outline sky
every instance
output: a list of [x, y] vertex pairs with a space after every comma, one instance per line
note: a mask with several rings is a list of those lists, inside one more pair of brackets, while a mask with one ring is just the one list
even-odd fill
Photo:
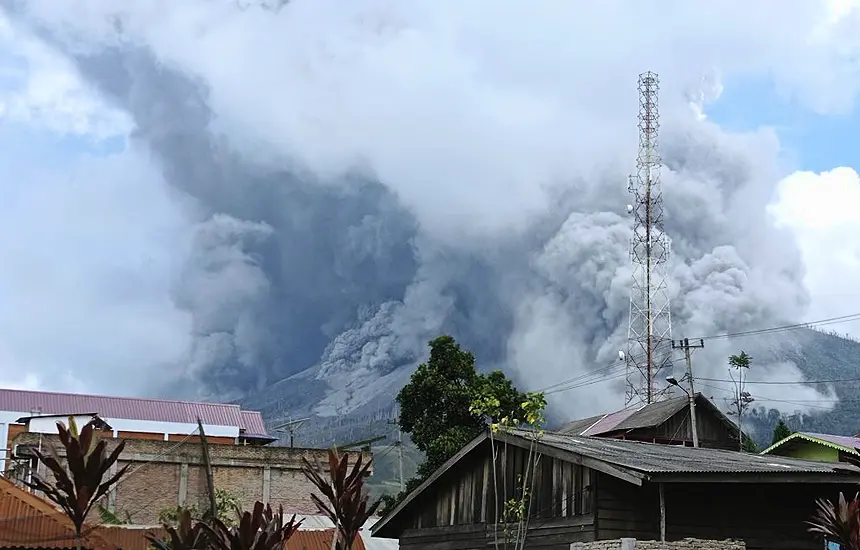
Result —
[[[623, 2], [586, 2], [577, 15], [630, 44], [600, 42], [599, 32], [584, 24], [572, 30], [561, 6], [532, 13], [525, 3], [417, 3], [409, 11], [385, 0], [366, 0], [344, 11], [327, 1], [296, 0], [286, 16], [252, 6], [237, 16], [233, 2], [189, 2], [186, 8], [132, 2], [118, 14], [108, 1], [88, 0], [78, 12], [51, 2], [34, 2], [25, 20], [64, 36], [52, 43], [8, 12], [0, 20], [0, 186], [0, 386], [117, 393], [156, 391], [155, 380], [168, 380], [194, 347], [199, 317], [177, 301], [177, 287], [199, 232], [201, 205], [176, 191], [146, 148], [131, 144], [139, 121], [85, 76], [68, 51], [74, 39], [88, 49], [111, 42], [111, 17], [121, 19], [133, 41], [148, 45], [161, 59], [208, 83], [218, 131], [230, 136], [237, 152], [266, 167], [296, 157], [321, 178], [363, 165], [392, 187], [426, 233], [441, 242], [481, 243], [487, 235], [515, 229], [548, 206], [545, 194], [534, 191], [556, 180], [567, 162], [580, 163], [611, 141], [625, 144], [601, 159], [629, 165], [635, 154], [635, 119], [619, 141], [612, 105], [634, 100], [636, 73], [651, 68], [662, 73], [667, 104], [684, 94], [715, 133], [760, 136], [733, 144], [753, 161], [775, 166], [766, 188], [766, 215], [784, 238], [795, 239], [802, 258], [808, 303], [797, 322], [860, 312], [860, 177], [860, 108], [860, 9], [851, 1], [783, 1], [704, 8], [681, 2], [660, 2], [653, 28], [638, 28], [636, 14], [617, 15]], [[353, 25], [377, 24], [380, 43], [365, 44]], [[860, 322], [828, 327], [860, 338]], [[388, 45], [385, 34], [403, 28], [418, 30], [401, 34]], [[528, 341], [538, 324], [532, 319], [521, 341]], [[545, 333], [567, 330], [560, 320]], [[318, 52], [303, 44], [317, 40], [323, 45]], [[441, 185], [470, 178], [474, 185]], [[339, 72], [323, 70], [335, 58]], [[476, 143], [494, 143], [495, 149], [472, 147]], [[484, 200], [503, 191], [509, 199]], [[624, 117], [635, 112], [627, 102]]]

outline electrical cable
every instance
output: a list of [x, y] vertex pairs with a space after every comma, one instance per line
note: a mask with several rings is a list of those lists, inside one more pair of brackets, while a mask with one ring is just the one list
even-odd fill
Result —
[[[777, 326], [753, 330], [699, 337], [691, 340], [714, 340], [763, 334], [768, 334], [834, 324], [855, 321], [860, 321], [860, 312], [851, 314], [794, 324]], [[590, 380], [596, 375], [603, 374], [627, 365], [627, 359], [614, 361], [607, 366], [560, 381], [536, 391], [551, 394], [587, 386], [596, 383], [615, 380], [623, 375], [617, 375], [595, 380]], [[645, 353], [634, 356], [636, 358], [643, 358]], [[860, 379], [847, 379], [843, 381], [860, 381]], [[835, 380], [834, 382], [841, 382], [844, 380]], [[717, 379], [710, 379], [714, 381], [722, 381]], [[698, 378], [696, 380], [709, 380]], [[665, 341], [660, 344], [669, 343]]]

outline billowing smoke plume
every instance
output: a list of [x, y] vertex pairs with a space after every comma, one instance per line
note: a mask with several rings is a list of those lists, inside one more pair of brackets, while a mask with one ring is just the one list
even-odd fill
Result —
[[[428, 339], [450, 332], [487, 367], [503, 367], [528, 389], [538, 389], [612, 363], [626, 336], [630, 274], [626, 182], [636, 151], [636, 75], [648, 67], [663, 74], [663, 154], [667, 228], [673, 239], [672, 297], [676, 336], [699, 336], [766, 326], [803, 317], [807, 302], [800, 257], [792, 239], [776, 230], [764, 211], [778, 179], [778, 141], [769, 133], [731, 135], [699, 117], [686, 98], [704, 93], [699, 84], [714, 66], [742, 70], [767, 66], [788, 85], [798, 84], [792, 68], [798, 59], [827, 69], [829, 61], [813, 48], [769, 40], [772, 22], [768, 6], [716, 7], [705, 19], [681, 6], [664, 33], [648, 29], [649, 12], [635, 3], [596, 2], [586, 17], [568, 2], [541, 7], [521, 2], [414, 3], [297, 1], [266, 10], [225, 2], [115, 3], [92, 0], [72, 13], [52, 1], [9, 8], [11, 14], [75, 61], [82, 75], [108, 100], [133, 116], [132, 147], [149, 151], [179, 200], [190, 200], [189, 217], [197, 224], [173, 301], [193, 316], [193, 347], [176, 364], [209, 396], [286, 399], [290, 408], [307, 407], [322, 415], [349, 411], [388, 398], [425, 353]], [[620, 380], [569, 393], [554, 404], [568, 413], [589, 413], [619, 405]], [[696, 357], [701, 374], [724, 372], [725, 356], [738, 350], [718, 342]], [[804, 36], [813, 13], [788, 16], [779, 37]], [[739, 7], [762, 12], [737, 18]], [[797, 372], [780, 370], [783, 379]]]

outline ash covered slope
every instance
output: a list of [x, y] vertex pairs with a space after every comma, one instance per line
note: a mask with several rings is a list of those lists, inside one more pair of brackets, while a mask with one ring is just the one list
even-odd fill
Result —
[[[620, 51], [614, 69], [575, 56], [522, 72], [514, 56], [475, 57], [469, 45], [447, 43], [449, 25], [459, 25], [463, 35], [489, 41], [487, 52], [514, 47], [480, 11], [465, 10], [462, 21], [451, 21], [448, 12], [384, 13], [355, 4], [356, 13], [303, 11], [301, 3], [289, 3], [277, 17], [219, 4], [225, 18], [210, 17], [210, 3], [188, 1], [161, 15], [104, 2], [89, 18], [54, 16], [52, 2], [5, 3], [12, 22], [28, 24], [70, 59], [93, 87], [134, 119], [131, 150], [149, 155], [187, 210], [195, 232], [172, 298], [193, 319], [192, 348], [176, 362], [180, 380], [165, 383], [165, 393], [196, 388], [200, 397], [242, 400], [251, 407], [325, 417], [368, 414], [385, 407], [425, 353], [428, 339], [447, 332], [478, 356], [482, 368], [502, 367], [525, 389], [540, 388], [611, 363], [624, 345], [630, 280], [626, 180], [635, 156], [638, 52]], [[765, 211], [780, 177], [778, 140], [770, 133], [731, 134], [698, 117], [683, 86], [701, 82], [700, 64], [666, 63], [670, 87], [661, 96], [666, 228], [673, 240], [673, 311], [677, 333], [687, 335], [741, 331], [803, 319], [807, 303], [801, 258], [791, 237], [777, 230]], [[621, 398], [620, 385], [609, 383], [558, 402], [559, 414], [580, 416], [603, 411]], [[481, 67], [461, 74], [464, 95], [455, 87], [433, 94], [446, 75], [433, 69], [461, 64]], [[722, 374], [724, 358], [736, 348], [709, 346], [699, 376]], [[600, 51], [599, 45], [636, 44], [600, 32], [563, 51]], [[385, 62], [404, 48], [429, 61], [418, 74]], [[252, 57], [267, 69], [243, 80], [250, 58], [222, 56], [224, 43]], [[641, 13], [606, 13], [609, 30], [620, 16], [639, 29]], [[345, 67], [343, 57], [319, 55], [333, 50], [362, 53]], [[537, 14], [547, 24], [558, 17], [553, 9]], [[203, 33], [207, 40], [190, 44], [179, 39]], [[761, 373], [776, 376], [777, 364], [762, 366]], [[560, 77], [572, 73], [582, 63], [575, 84]], [[418, 36], [431, 48], [410, 50]], [[516, 36], [520, 21], [505, 30]]]
[[[756, 399], [746, 421], [746, 430], [752, 433], [761, 446], [770, 441], [772, 429], [780, 417], [788, 420], [793, 429], [854, 436], [860, 429], [860, 342], [817, 330], [799, 329], [733, 339], [723, 347], [737, 352], [742, 349], [754, 358], [747, 389]], [[395, 417], [393, 397], [412, 372], [412, 366], [404, 366], [376, 380], [346, 378], [361, 393], [362, 382], [377, 385], [380, 389], [373, 398], [351, 407], [349, 413], [333, 417], [315, 416], [325, 392], [312, 390], [322, 386], [314, 377], [315, 369], [286, 379], [242, 400], [244, 406], [261, 410], [272, 425], [289, 418], [311, 417], [310, 422], [295, 435], [298, 442], [309, 445], [324, 445], [354, 441], [387, 435], [389, 444], [394, 438], [393, 427], [387, 423]], [[725, 410], [733, 391], [726, 368], [726, 357], [710, 354], [706, 357], [695, 356], [696, 371], [707, 371], [712, 380], [700, 381], [697, 389]], [[577, 402], [583, 394], [595, 390], [593, 385], [549, 397], [552, 416], [560, 423], [583, 415], [566, 413], [561, 401]], [[621, 395], [605, 399], [603, 413], [622, 407]], [[832, 384], [820, 384], [827, 380], [840, 380]], [[814, 381], [804, 387], [802, 380]], [[798, 383], [782, 384], [785, 380]]]

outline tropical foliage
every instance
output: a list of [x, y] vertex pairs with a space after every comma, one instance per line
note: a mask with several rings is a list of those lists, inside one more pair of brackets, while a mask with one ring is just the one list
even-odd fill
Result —
[[[240, 507], [237, 498], [225, 490], [219, 489], [215, 489], [216, 510], [217, 518], [228, 526], [233, 526], [240, 516]], [[183, 512], [187, 511], [192, 519], [198, 521], [204, 519], [204, 514], [194, 503], [189, 505], [173, 507], [162, 510], [159, 514], [159, 522], [165, 525], [169, 525], [173, 526], [178, 525], [180, 519]]]
[[128, 465], [124, 466], [111, 477], [105, 481], [106, 475], [117, 461], [124, 447], [124, 441], [120, 442], [109, 455], [106, 450], [107, 442], [98, 438], [98, 431], [93, 422], [89, 422], [79, 430], [74, 418], [69, 416], [69, 428], [62, 422], [57, 422], [59, 439], [65, 451], [65, 461], [53, 446], [47, 446], [47, 454], [35, 449], [34, 452], [38, 459], [51, 472], [54, 482], [35, 473], [25, 484], [36, 491], [43, 493], [45, 497], [55, 503], [69, 518], [74, 526], [79, 547], [83, 526], [91, 510], [127, 472]]
[[485, 419], [473, 412], [472, 403], [485, 397], [491, 397], [499, 403], [494, 409], [496, 423], [504, 416], [512, 418], [520, 413], [519, 406], [526, 398], [500, 370], [484, 374], [476, 371], [475, 356], [470, 352], [462, 349], [451, 336], [442, 335], [429, 342], [430, 350], [429, 360], [419, 366], [397, 396], [400, 412], [400, 427], [425, 456], [425, 460], [418, 468], [417, 476], [407, 481], [405, 490], [397, 496], [385, 499], [385, 510], [387, 511], [462, 448], [486, 429]]
[[304, 473], [320, 492], [322, 497], [315, 494], [310, 495], [320, 512], [326, 515], [337, 527], [338, 540], [335, 547], [339, 550], [351, 550], [355, 540], [365, 523], [376, 511], [381, 501], [370, 502], [368, 494], [364, 490], [364, 480], [370, 471], [371, 461], [364, 463], [360, 453], [352, 468], [349, 468], [349, 453], [339, 456], [336, 450], [329, 450], [328, 455], [328, 476], [323, 475], [324, 469], [321, 464], [312, 465], [306, 458], [304, 460]]
[[282, 507], [275, 513], [270, 506], [257, 501], [252, 511], [246, 511], [240, 514], [236, 523], [231, 526], [217, 518], [195, 521], [187, 508], [179, 510], [176, 525], [164, 525], [168, 535], [167, 540], [147, 535], [147, 537], [157, 550], [282, 550], [285, 544], [299, 528], [302, 522], [297, 520], [294, 514], [290, 520], [285, 522]]
[[[495, 548], [512, 548], [516, 550], [525, 548], [532, 511], [531, 500], [535, 479], [535, 473], [540, 461], [541, 455], [536, 450], [536, 446], [543, 434], [546, 422], [545, 413], [547, 402], [543, 393], [525, 393], [516, 412], [512, 415], [491, 391], [479, 396], [470, 407], [471, 412], [486, 421], [489, 426], [489, 434], [493, 464], [493, 480], [494, 502], [498, 503], [500, 491], [504, 498], [502, 509], [498, 510], [498, 504], [494, 512], [493, 539]], [[505, 434], [516, 428], [525, 428], [529, 430], [529, 447], [526, 460], [517, 476], [516, 486], [510, 491], [507, 484], [508, 456], [508, 441], [504, 438], [500, 448], [496, 439], [499, 434]], [[502, 528], [502, 536], [498, 535], [500, 524]], [[499, 481], [500, 473], [502, 478], [501, 487]], [[512, 493], [517, 496], [507, 498]]]
[[809, 531], [821, 535], [825, 540], [838, 542], [842, 550], [860, 550], [860, 502], [857, 495], [849, 501], [845, 498], [844, 494], [840, 493], [836, 504], [826, 499], [819, 499], [816, 503], [816, 511], [809, 523]]

